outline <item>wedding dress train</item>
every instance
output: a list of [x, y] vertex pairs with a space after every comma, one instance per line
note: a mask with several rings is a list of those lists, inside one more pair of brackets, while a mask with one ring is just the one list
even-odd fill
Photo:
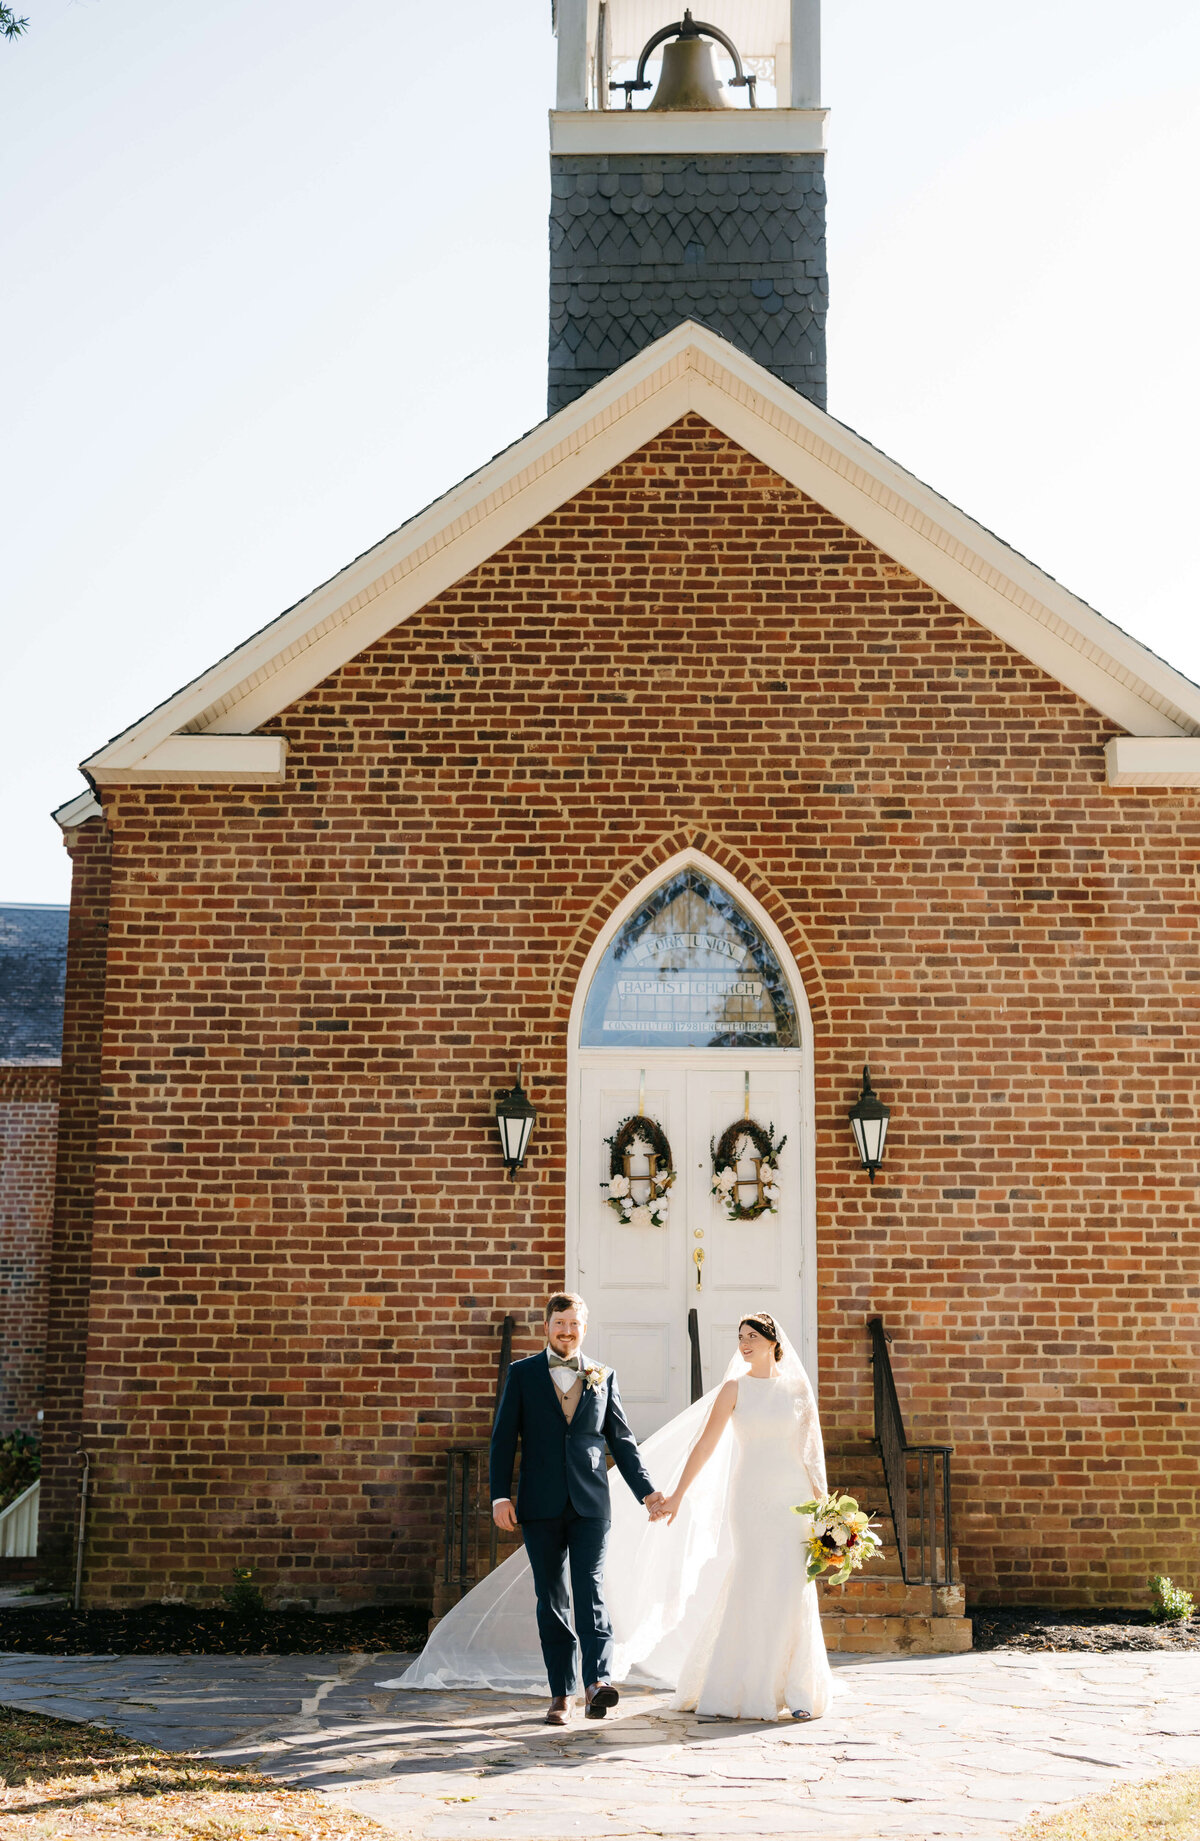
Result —
[[[736, 1353], [723, 1378], [740, 1382], [731, 1428], [688, 1491], [673, 1525], [652, 1524], [627, 1489], [615, 1488], [605, 1589], [616, 1638], [613, 1679], [675, 1690], [675, 1704], [707, 1714], [763, 1719], [802, 1710], [817, 1718], [827, 1707], [833, 1688], [821, 1630], [815, 1587], [805, 1580], [804, 1543], [810, 1523], [791, 1508], [827, 1488], [819, 1422], [811, 1386], [794, 1347], [780, 1330], [783, 1358], [769, 1379], [755, 1382]], [[491, 1688], [511, 1693], [545, 1694], [546, 1676], [537, 1636], [535, 1599], [528, 1559], [519, 1551], [479, 1583], [436, 1626], [425, 1649], [403, 1676], [378, 1683], [384, 1688]], [[718, 1396], [715, 1388], [641, 1444], [642, 1456], [660, 1489], [671, 1492]]]

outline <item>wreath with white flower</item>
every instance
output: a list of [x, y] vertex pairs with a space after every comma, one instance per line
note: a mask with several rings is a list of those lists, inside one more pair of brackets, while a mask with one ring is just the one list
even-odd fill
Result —
[[[669, 1212], [668, 1192], [676, 1177], [670, 1144], [664, 1131], [656, 1122], [642, 1115], [634, 1115], [621, 1122], [614, 1134], [606, 1140], [610, 1151], [610, 1176], [605, 1188], [605, 1202], [624, 1223], [640, 1228], [666, 1225]], [[630, 1176], [627, 1165], [636, 1154], [647, 1158], [650, 1167], [648, 1176]], [[648, 1194], [639, 1202], [632, 1193], [634, 1183], [648, 1184]]]
[[[752, 1119], [743, 1118], [730, 1125], [711, 1147], [713, 1162], [712, 1195], [723, 1205], [729, 1221], [753, 1220], [768, 1212], [777, 1213], [782, 1193], [778, 1165], [780, 1154], [787, 1141], [786, 1135], [776, 1140], [774, 1123], [765, 1128]], [[741, 1201], [741, 1190], [748, 1185], [750, 1179], [739, 1180], [737, 1173], [738, 1160], [748, 1154], [758, 1161], [756, 1197], [750, 1202]]]

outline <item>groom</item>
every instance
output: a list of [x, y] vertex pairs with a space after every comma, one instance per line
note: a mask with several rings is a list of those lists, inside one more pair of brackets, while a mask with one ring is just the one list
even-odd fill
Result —
[[[578, 1684], [576, 1634], [571, 1625], [567, 1581], [568, 1565], [583, 1663], [586, 1717], [600, 1719], [619, 1698], [610, 1681], [614, 1638], [602, 1588], [611, 1514], [605, 1446], [630, 1489], [652, 1515], [664, 1498], [653, 1487], [620, 1404], [615, 1372], [584, 1360], [582, 1347], [587, 1321], [587, 1304], [576, 1293], [551, 1296], [546, 1307], [546, 1350], [511, 1366], [491, 1437], [490, 1484], [494, 1522], [505, 1532], [515, 1532], [519, 1520], [535, 1584], [539, 1635], [552, 1697], [546, 1720], [550, 1725], [566, 1726]], [[519, 1437], [522, 1459], [516, 1509], [509, 1495]]]

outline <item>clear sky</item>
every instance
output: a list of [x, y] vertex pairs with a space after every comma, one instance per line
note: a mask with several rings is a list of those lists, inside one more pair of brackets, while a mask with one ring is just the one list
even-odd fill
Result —
[[[3, 496], [0, 523], [4, 855], [0, 899], [65, 901], [69, 866], [48, 810], [83, 788], [76, 762], [541, 418], [545, 391], [547, 128], [554, 65], [548, 0], [419, 5], [412, 0], [23, 0], [29, 35], [0, 49]], [[966, 0], [824, 0], [825, 94], [830, 116], [830, 410], [1190, 675], [1200, 678], [1196, 585], [1200, 120], [1200, 9], [1193, 0], [1011, 0], [1003, 8]]]

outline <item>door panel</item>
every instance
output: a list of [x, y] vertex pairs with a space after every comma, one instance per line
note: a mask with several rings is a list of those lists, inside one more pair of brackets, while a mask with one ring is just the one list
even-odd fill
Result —
[[[676, 1412], [685, 1360], [686, 1323], [678, 1308], [678, 1271], [682, 1257], [686, 1209], [675, 1202], [678, 1183], [671, 1190], [672, 1203], [667, 1225], [638, 1229], [620, 1220], [604, 1200], [609, 1173], [609, 1150], [606, 1142], [623, 1120], [638, 1111], [641, 1082], [638, 1066], [583, 1069], [580, 1112], [578, 1286], [589, 1307], [587, 1353], [617, 1370], [623, 1403], [640, 1437], [664, 1423]], [[684, 1132], [685, 1085], [678, 1068], [647, 1068], [643, 1109], [665, 1129], [677, 1161]]]
[[628, 1411], [631, 1402], [642, 1404], [670, 1399], [671, 1325], [667, 1322], [607, 1326], [604, 1336], [605, 1352], [600, 1358], [617, 1371], [622, 1400]]

